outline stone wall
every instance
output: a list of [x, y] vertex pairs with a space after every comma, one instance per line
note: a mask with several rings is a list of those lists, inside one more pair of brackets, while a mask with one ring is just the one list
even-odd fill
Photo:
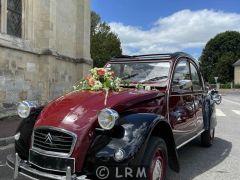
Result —
[[23, 38], [12, 37], [3, 32], [0, 32], [0, 106], [8, 106], [22, 100], [32, 100], [44, 103], [62, 94], [71, 88], [75, 82], [87, 74], [92, 65], [92, 61], [90, 57], [90, 4], [89, 0], [43, 0], [39, 1], [31, 0], [23, 0]]
[[240, 66], [235, 66], [235, 70], [234, 79], [234, 83], [236, 84], [240, 84]]
[[89, 0], [60, 0], [62, 1], [54, 0], [43, 0], [39, 1], [27, 0], [32, 7], [33, 11], [30, 11], [33, 18], [31, 25], [28, 29], [34, 32], [34, 36], [28, 35], [34, 47], [40, 49], [50, 49], [66, 56], [77, 58], [81, 57], [86, 59], [90, 58], [90, 4]]
[[74, 83], [83, 77], [87, 73], [91, 66], [85, 62], [80, 63], [81, 60], [74, 60], [79, 62], [75, 63], [68, 59], [64, 59], [65, 57], [50, 55], [39, 55], [0, 47], [0, 102], [8, 105], [10, 104], [14, 104], [19, 101], [24, 100], [32, 100], [37, 101], [40, 103], [44, 103], [54, 98], [63, 94], [67, 91], [70, 90]]

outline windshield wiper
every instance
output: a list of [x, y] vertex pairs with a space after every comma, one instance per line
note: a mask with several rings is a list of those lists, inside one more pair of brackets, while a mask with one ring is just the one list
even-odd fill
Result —
[[134, 73], [136, 74], [129, 75], [122, 78], [122, 80], [126, 80], [136, 76], [138, 75], [138, 73]]
[[144, 81], [140, 83], [142, 83], [150, 82], [154, 81], [168, 78], [168, 76], [158, 76], [160, 77], [155, 77]]

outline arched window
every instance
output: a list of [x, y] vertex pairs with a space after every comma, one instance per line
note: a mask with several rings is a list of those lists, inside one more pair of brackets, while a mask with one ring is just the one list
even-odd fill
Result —
[[17, 37], [21, 37], [22, 35], [22, 0], [8, 0], [7, 3], [7, 34], [12, 35]]

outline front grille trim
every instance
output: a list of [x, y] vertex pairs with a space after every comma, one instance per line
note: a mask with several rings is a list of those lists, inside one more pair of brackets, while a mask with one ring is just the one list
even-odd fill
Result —
[[[72, 154], [76, 144], [77, 140], [77, 135], [74, 133], [61, 128], [54, 127], [50, 126], [40, 126], [42, 127], [38, 127], [33, 130], [31, 147], [32, 149], [38, 151], [36, 152], [42, 153], [48, 155], [50, 155], [62, 157], [70, 157]], [[34, 138], [35, 140], [34, 135], [36, 130], [48, 130], [52, 131], [50, 130], [57, 131], [63, 133], [65, 133], [71, 136], [72, 136], [73, 140], [71, 144], [72, 145], [68, 145], [71, 147], [69, 152], [65, 153], [66, 152], [57, 152], [53, 151], [45, 150], [41, 148], [34, 146]], [[71, 142], [67, 141], [65, 142], [69, 143]]]
[[[30, 156], [29, 158], [29, 163], [34, 166], [35, 166], [40, 169], [42, 169], [46, 171], [57, 172], [66, 173], [66, 171], [59, 170], [53, 169], [42, 167], [38, 165], [30, 160]], [[34, 151], [39, 154], [43, 156], [52, 157], [60, 158], [59, 157], [60, 156], [55, 156], [44, 154], [40, 152], [35, 151], [37, 150], [31, 149], [30, 148], [29, 153], [30, 155], [30, 151]], [[75, 158], [67, 157], [61, 157], [61, 158], [65, 158], [73, 160], [74, 162], [73, 167], [74, 165], [73, 172], [74, 174], [75, 172], [75, 168], [76, 170], [75, 165]]]

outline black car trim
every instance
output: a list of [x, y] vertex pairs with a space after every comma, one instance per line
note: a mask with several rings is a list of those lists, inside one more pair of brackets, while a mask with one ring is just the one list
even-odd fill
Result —
[[[75, 172], [75, 158], [72, 158], [62, 157], [49, 155], [39, 152], [34, 149], [30, 149], [30, 151], [33, 151], [46, 157], [60, 158], [63, 159], [70, 159], [74, 161], [74, 167], [73, 172]], [[52, 169], [45, 168], [35, 164], [36, 163], [34, 163], [30, 161], [30, 157], [29, 158], [29, 163], [32, 164], [37, 167], [44, 170], [58, 172], [67, 172], [65, 171], [64, 171]], [[30, 152], [29, 155], [30, 156]]]

